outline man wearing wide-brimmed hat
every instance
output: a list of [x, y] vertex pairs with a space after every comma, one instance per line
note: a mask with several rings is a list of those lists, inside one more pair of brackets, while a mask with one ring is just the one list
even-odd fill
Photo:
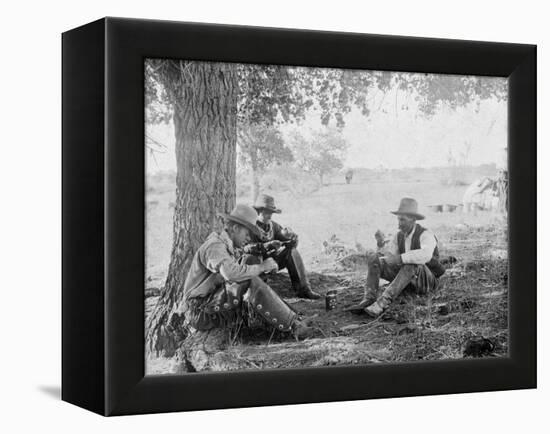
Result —
[[273, 214], [282, 212], [275, 204], [274, 198], [266, 194], [260, 194], [252, 207], [258, 212], [256, 224], [258, 232], [252, 235], [252, 243], [246, 246], [244, 250], [247, 256], [243, 259], [247, 264], [269, 259], [275, 260], [279, 269], [287, 269], [290, 277], [293, 290], [298, 297], [310, 299], [317, 299], [321, 296], [311, 289], [303, 261], [297, 249], [298, 236], [288, 228], [284, 228], [272, 219]]
[[[345, 309], [355, 313], [366, 313], [370, 316], [375, 317], [381, 314], [399, 295], [407, 286], [421, 295], [438, 288], [439, 278], [445, 271], [439, 260], [439, 254], [436, 237], [433, 233], [415, 222], [425, 218], [418, 211], [418, 204], [416, 200], [411, 198], [402, 198], [398, 210], [391, 213], [397, 215], [399, 231], [388, 246], [384, 246], [383, 241], [379, 241], [379, 248], [384, 248], [380, 252], [367, 254], [368, 270], [366, 286], [363, 299], [359, 304]], [[379, 295], [379, 281], [380, 277], [391, 282], [383, 293]]]
[[250, 239], [251, 234], [259, 236], [259, 231], [256, 225], [256, 210], [246, 205], [238, 204], [230, 214], [220, 213], [225, 223], [224, 230], [220, 233], [212, 232], [195, 253], [184, 286], [185, 321], [187, 329], [203, 331], [218, 327], [231, 327], [242, 321], [248, 324], [255, 323], [284, 332], [291, 332], [299, 339], [313, 336], [313, 331], [297, 318], [297, 314], [258, 276], [264, 273], [275, 272], [279, 269], [274, 259], [268, 259], [260, 264], [250, 265], [238, 262], [235, 249], [241, 249]]

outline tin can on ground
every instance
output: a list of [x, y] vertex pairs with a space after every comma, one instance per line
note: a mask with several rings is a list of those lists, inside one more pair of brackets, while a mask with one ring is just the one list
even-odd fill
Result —
[[335, 309], [337, 304], [337, 290], [333, 289], [327, 291], [325, 298], [325, 306], [327, 311]]

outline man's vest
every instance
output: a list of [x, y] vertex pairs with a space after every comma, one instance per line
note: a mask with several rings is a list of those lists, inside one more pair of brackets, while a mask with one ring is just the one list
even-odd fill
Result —
[[[435, 277], [437, 278], [444, 274], [445, 270], [441, 263], [439, 261], [439, 252], [436, 244], [431, 260], [426, 263], [427, 267], [431, 270]], [[426, 229], [421, 226], [417, 224], [411, 240], [411, 245], [410, 250], [417, 250], [421, 248], [420, 241], [420, 236]], [[399, 231], [397, 235], [398, 247], [400, 255], [401, 254], [405, 253], [405, 235], [403, 232]], [[437, 237], [436, 242], [437, 244]]]

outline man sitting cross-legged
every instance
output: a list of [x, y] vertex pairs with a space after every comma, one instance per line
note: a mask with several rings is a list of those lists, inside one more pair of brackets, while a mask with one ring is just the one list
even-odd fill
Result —
[[[403, 198], [397, 211], [393, 212], [398, 218], [399, 231], [388, 246], [378, 239], [378, 247], [384, 249], [376, 253], [367, 254], [368, 271], [366, 287], [362, 301], [357, 305], [351, 306], [345, 309], [354, 313], [365, 313], [373, 318], [382, 314], [408, 285], [419, 294], [424, 294], [437, 288], [441, 276], [445, 271], [439, 260], [439, 253], [436, 238], [432, 232], [417, 224], [417, 220], [421, 220], [425, 217], [418, 213], [418, 205], [415, 199], [409, 198]], [[379, 283], [380, 277], [391, 282], [382, 294], [379, 294]]]

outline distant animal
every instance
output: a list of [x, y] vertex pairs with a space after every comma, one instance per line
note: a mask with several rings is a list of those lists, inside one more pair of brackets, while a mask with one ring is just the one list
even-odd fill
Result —
[[353, 176], [353, 171], [354, 170], [350, 169], [346, 171], [345, 176], [346, 184], [350, 184], [352, 180]]

